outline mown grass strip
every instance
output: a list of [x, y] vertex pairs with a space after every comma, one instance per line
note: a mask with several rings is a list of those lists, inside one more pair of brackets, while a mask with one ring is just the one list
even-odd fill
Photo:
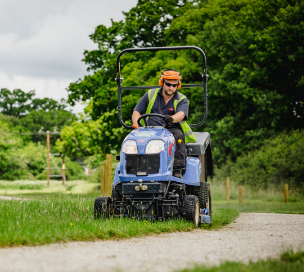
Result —
[[[151, 221], [135, 220], [125, 218], [113, 219], [103, 219], [95, 220], [93, 217], [93, 197], [70, 198], [66, 197], [51, 197], [53, 198], [25, 201], [0, 201], [0, 246], [33, 245], [51, 243], [62, 241], [83, 240], [108, 239], [126, 238], [137, 237], [145, 235], [179, 231], [189, 231], [195, 228], [193, 223], [182, 220]], [[213, 223], [212, 227], [206, 226], [200, 228], [211, 229], [217, 229], [231, 222], [238, 216], [238, 211], [231, 209], [218, 209], [213, 212]]]
[[275, 260], [271, 259], [264, 261], [263, 260], [256, 262], [251, 262], [247, 264], [232, 262], [226, 262], [217, 267], [210, 267], [208, 268], [204, 266], [197, 266], [192, 269], [184, 269], [179, 272], [243, 272], [247, 271], [262, 272], [268, 271], [269, 272], [284, 272], [289, 271], [298, 272], [302, 272], [304, 267], [304, 252], [299, 252], [287, 251], [281, 255], [279, 259]]

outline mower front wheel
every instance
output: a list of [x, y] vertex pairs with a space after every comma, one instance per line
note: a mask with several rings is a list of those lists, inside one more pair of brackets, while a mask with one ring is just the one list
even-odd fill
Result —
[[199, 204], [199, 200], [197, 196], [191, 195], [185, 195], [184, 198], [184, 212], [186, 220], [192, 221], [196, 227], [198, 227], [200, 223], [199, 213], [200, 209]]

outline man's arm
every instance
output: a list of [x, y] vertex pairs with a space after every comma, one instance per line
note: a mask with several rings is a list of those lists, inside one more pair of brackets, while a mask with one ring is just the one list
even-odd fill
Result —
[[138, 119], [141, 115], [138, 111], [134, 110], [133, 113], [132, 117], [132, 121], [135, 126], [139, 126], [138, 125], [137, 121]]
[[185, 115], [185, 113], [181, 111], [178, 112], [170, 117], [174, 118], [172, 119], [174, 120], [173, 123], [178, 123], [184, 119]]

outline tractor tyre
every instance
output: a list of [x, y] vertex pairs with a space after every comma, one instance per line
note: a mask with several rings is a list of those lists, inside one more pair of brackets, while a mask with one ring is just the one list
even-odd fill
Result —
[[200, 211], [199, 204], [199, 200], [197, 196], [191, 195], [185, 195], [184, 198], [184, 212], [186, 220], [191, 221], [193, 222], [196, 227], [198, 227], [200, 223], [199, 213]]
[[206, 182], [201, 182], [198, 191], [198, 196], [199, 200], [200, 208], [204, 209], [206, 208], [209, 201], [208, 194], [208, 189], [210, 192], [209, 184]]
[[99, 196], [101, 197], [97, 197], [94, 202], [94, 218], [96, 219], [102, 217], [106, 218], [107, 217], [109, 216], [110, 212], [110, 206], [111, 200], [109, 197], [105, 196]]
[[117, 210], [117, 206], [116, 205], [117, 201], [120, 201], [121, 199], [120, 195], [119, 195], [118, 191], [112, 189], [111, 200], [112, 200], [113, 208], [113, 213], [117, 215], [118, 213], [119, 215], [119, 210]]

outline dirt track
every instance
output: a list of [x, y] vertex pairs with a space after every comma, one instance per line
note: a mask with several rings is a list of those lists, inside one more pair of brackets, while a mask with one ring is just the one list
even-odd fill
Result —
[[198, 230], [188, 233], [175, 233], [116, 241], [76, 242], [33, 247], [0, 248], [0, 263], [1, 271], [29, 271], [33, 272], [52, 271], [118, 271], [166, 271], [179, 270], [186, 267], [190, 267], [194, 264], [216, 265], [226, 260], [247, 262], [251, 260], [265, 259], [269, 257], [278, 257], [280, 253], [289, 248], [304, 250], [304, 215], [260, 214], [242, 214], [230, 225], [219, 231], [212, 231]]

